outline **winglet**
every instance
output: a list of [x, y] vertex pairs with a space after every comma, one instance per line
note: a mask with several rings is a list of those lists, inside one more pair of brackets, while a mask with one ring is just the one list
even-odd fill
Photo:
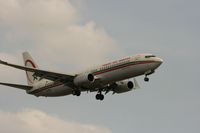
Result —
[[7, 62], [0, 60], [0, 64], [9, 64]]

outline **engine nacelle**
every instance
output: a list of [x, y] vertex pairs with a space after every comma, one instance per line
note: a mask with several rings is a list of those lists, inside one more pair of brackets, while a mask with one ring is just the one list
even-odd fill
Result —
[[74, 84], [77, 86], [82, 86], [91, 84], [94, 80], [94, 76], [91, 74], [82, 74], [78, 75], [78, 76], [74, 78]]
[[112, 90], [116, 93], [122, 93], [130, 91], [134, 88], [134, 85], [132, 81], [119, 81], [121, 82], [116, 82], [117, 86]]

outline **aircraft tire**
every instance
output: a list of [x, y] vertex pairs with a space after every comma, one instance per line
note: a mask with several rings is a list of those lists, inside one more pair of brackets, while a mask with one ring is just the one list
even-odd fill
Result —
[[147, 77], [145, 77], [144, 80], [145, 82], [149, 82], [149, 78]]
[[104, 95], [100, 94], [97, 94], [96, 96], [96, 100], [101, 100], [102, 101], [104, 99]]
[[79, 90], [73, 90], [72, 94], [76, 96], [80, 96], [81, 95], [81, 91]]
[[76, 96], [80, 96], [81, 95], [81, 91], [79, 90], [77, 90], [76, 95]]
[[96, 94], [96, 100], [99, 100], [100, 98], [100, 94]]
[[103, 96], [101, 93], [100, 98], [101, 101], [104, 100], [104, 94]]

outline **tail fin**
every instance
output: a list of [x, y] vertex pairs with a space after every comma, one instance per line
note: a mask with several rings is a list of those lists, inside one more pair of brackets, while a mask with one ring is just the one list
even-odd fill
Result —
[[[35, 62], [32, 58], [30, 54], [28, 52], [24, 52], [23, 55], [24, 63], [26, 67], [34, 68], [38, 68], [37, 64]], [[33, 72], [30, 72], [26, 71], [27, 82], [29, 86], [31, 86], [35, 83], [39, 81], [39, 80], [36, 76], [35, 77]]]

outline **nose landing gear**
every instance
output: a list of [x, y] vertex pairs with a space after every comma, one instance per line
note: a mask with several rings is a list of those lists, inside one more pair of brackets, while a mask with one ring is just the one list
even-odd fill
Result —
[[144, 81], [147, 82], [149, 82], [149, 78], [147, 76], [152, 74], [156, 71], [152, 70], [150, 70], [146, 72], [145, 75]]
[[149, 77], [148, 79], [147, 74], [144, 79], [145, 82], [149, 82]]

